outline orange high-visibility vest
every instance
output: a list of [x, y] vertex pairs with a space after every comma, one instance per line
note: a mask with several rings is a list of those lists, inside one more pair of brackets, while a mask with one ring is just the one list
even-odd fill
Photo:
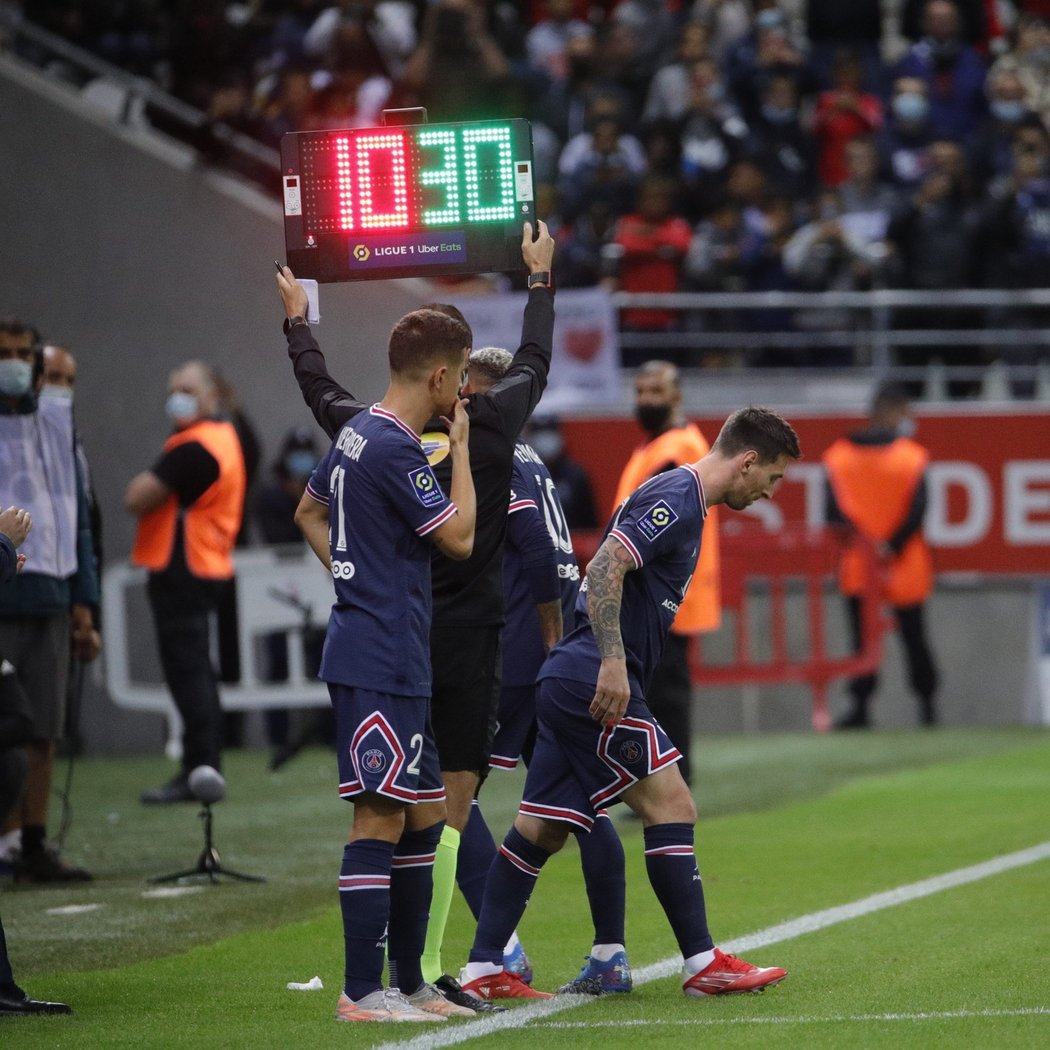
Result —
[[[911, 439], [898, 438], [885, 445], [861, 445], [847, 439], [838, 439], [825, 453], [823, 459], [834, 496], [843, 514], [863, 536], [876, 543], [888, 541], [906, 518], [912, 499], [929, 461], [928, 451]], [[933, 587], [933, 566], [929, 548], [920, 530], [907, 541], [900, 553], [890, 560], [884, 595], [894, 606], [918, 605], [927, 598]], [[864, 564], [860, 551], [847, 549], [840, 564], [839, 583], [843, 594], [856, 595], [862, 591], [864, 578]]]
[[[709, 508], [704, 527], [701, 548], [696, 569], [672, 626], [675, 633], [690, 634], [716, 630], [721, 624], [720, 564], [717, 508]], [[697, 426], [691, 423], [669, 430], [635, 450], [623, 470], [618, 486], [613, 511], [640, 485], [670, 463], [678, 466], [694, 462], [708, 453], [710, 447]]]
[[[230, 579], [234, 574], [232, 552], [243, 514], [246, 480], [242, 449], [235, 430], [231, 423], [201, 420], [171, 435], [163, 446], [165, 452], [189, 441], [198, 442], [217, 460], [220, 476], [195, 502], [183, 511], [184, 550], [188, 569], [195, 576], [205, 579]], [[166, 569], [171, 561], [180, 509], [173, 493], [165, 503], [140, 517], [131, 562], [156, 572]]]

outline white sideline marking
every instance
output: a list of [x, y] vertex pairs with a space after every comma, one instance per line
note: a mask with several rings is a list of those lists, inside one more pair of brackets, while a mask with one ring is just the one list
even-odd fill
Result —
[[618, 1021], [568, 1021], [543, 1023], [534, 1025], [536, 1029], [557, 1030], [606, 1028], [670, 1026], [690, 1027], [697, 1026], [768, 1024], [820, 1024], [830, 1022], [888, 1022], [1036, 1016], [1050, 1016], [1050, 1006], [1002, 1010], [989, 1009], [976, 1011], [964, 1010], [933, 1012], [844, 1015], [781, 1017], [698, 1018], [686, 1020], [653, 1019]]
[[[863, 898], [851, 903], [815, 912], [732, 940], [721, 946], [725, 950], [740, 954], [782, 942], [869, 914], [977, 881], [1050, 858], [1050, 841], [1029, 848]], [[386, 1042], [374, 1050], [437, 1050], [510, 1029], [517, 1029], [548, 1016], [596, 1001], [592, 996], [565, 995], [515, 1008], [507, 1013], [487, 1016], [460, 1024], [438, 1033], [427, 1033], [405, 1041]], [[682, 958], [676, 955], [634, 971], [634, 984], [640, 985], [679, 973]]]

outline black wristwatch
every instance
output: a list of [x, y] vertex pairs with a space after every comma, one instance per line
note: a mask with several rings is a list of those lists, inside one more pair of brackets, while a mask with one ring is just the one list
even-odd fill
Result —
[[552, 275], [550, 271], [539, 271], [529, 275], [527, 279], [527, 286], [530, 290], [535, 287], [543, 287], [552, 288]]
[[308, 325], [307, 319], [301, 315], [296, 315], [285, 319], [283, 326], [283, 331], [286, 336], [292, 327], [302, 324], [304, 325]]

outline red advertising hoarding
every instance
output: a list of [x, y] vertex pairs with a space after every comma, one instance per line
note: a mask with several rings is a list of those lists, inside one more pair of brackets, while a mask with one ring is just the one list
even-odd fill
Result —
[[[968, 410], [947, 414], [917, 414], [917, 438], [930, 452], [926, 527], [938, 573], [1050, 574], [1050, 412], [987, 413]], [[772, 530], [786, 522], [823, 522], [823, 490], [822, 453], [837, 437], [865, 426], [863, 416], [809, 416], [787, 413], [799, 436], [805, 458], [791, 467], [773, 502], [757, 504], [754, 510]], [[631, 419], [569, 420], [563, 424], [569, 453], [586, 467], [593, 481], [600, 516], [610, 511], [619, 472], [633, 448], [642, 441], [641, 431]], [[708, 440], [714, 440], [723, 419], [695, 418]], [[731, 522], [734, 513], [725, 511], [723, 522]]]

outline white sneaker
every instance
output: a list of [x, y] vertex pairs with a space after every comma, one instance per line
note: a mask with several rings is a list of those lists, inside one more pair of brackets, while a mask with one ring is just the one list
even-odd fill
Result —
[[388, 1022], [442, 1022], [446, 1020], [445, 1016], [418, 1009], [398, 990], [382, 988], [363, 997], [355, 1003], [343, 993], [339, 997], [336, 1013], [336, 1019], [344, 1022], [365, 1021]]
[[425, 983], [416, 991], [408, 997], [408, 1002], [417, 1009], [444, 1017], [471, 1017], [476, 1016], [476, 1011], [465, 1006], [455, 1004], [444, 997], [434, 985]]

